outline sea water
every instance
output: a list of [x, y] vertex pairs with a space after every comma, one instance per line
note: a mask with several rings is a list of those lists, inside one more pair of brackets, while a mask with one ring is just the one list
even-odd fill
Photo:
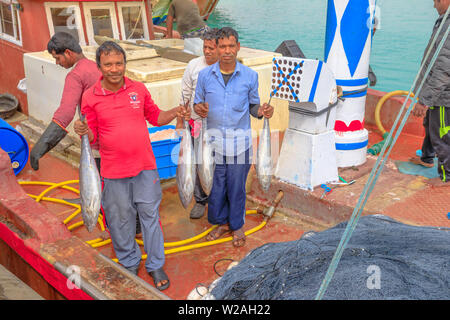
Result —
[[[282, 1], [266, 0], [220, 0], [215, 10], [208, 20], [208, 25], [212, 27], [230, 26], [237, 30], [240, 38], [241, 45], [270, 51], [274, 51], [284, 40], [295, 40], [307, 58], [324, 60], [324, 51], [327, 5], [328, 0], [286, 0]], [[377, 0], [377, 8], [376, 15], [379, 20], [379, 27], [374, 36], [370, 64], [377, 77], [377, 83], [374, 89], [387, 92], [398, 90], [404, 90], [409, 91], [419, 69], [423, 54], [430, 37], [434, 23], [438, 16], [431, 0]]]

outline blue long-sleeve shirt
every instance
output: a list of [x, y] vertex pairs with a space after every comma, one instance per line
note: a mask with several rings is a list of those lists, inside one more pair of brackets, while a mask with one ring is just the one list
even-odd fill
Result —
[[235, 70], [232, 75], [226, 86], [218, 62], [200, 71], [198, 78], [194, 103], [202, 103], [207, 102], [209, 106], [207, 121], [208, 132], [213, 138], [213, 144], [216, 154], [230, 156], [236, 156], [241, 154], [247, 150], [252, 146], [252, 138], [249, 106], [252, 104], [260, 105], [260, 100], [258, 92], [258, 74], [253, 70], [237, 62]]

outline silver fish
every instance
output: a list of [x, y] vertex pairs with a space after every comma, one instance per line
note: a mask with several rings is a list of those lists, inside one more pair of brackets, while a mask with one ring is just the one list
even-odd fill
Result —
[[259, 138], [259, 142], [257, 151], [256, 170], [257, 176], [263, 190], [267, 192], [270, 187], [272, 176], [273, 166], [271, 154], [271, 138], [269, 122], [269, 118], [264, 118], [264, 124]]
[[209, 134], [207, 130], [207, 122], [205, 118], [202, 118], [202, 125], [199, 139], [201, 145], [200, 152], [201, 154], [199, 155], [201, 160], [198, 165], [198, 174], [199, 178], [202, 188], [206, 195], [210, 194], [212, 187], [215, 168], [215, 162], [213, 156], [213, 150], [211, 145], [210, 138]]
[[[101, 205], [101, 181], [100, 177], [89, 142], [88, 135], [86, 134], [81, 137], [81, 151], [79, 171], [79, 181], [81, 210], [83, 221], [89, 232], [91, 232], [97, 223], [98, 218]], [[85, 117], [79, 117], [82, 119]]]
[[178, 188], [178, 193], [181, 201], [184, 208], [188, 207], [192, 199], [194, 191], [196, 175], [195, 156], [192, 144], [192, 140], [187, 121], [184, 121], [184, 125], [185, 127], [182, 132], [182, 139], [180, 145], [178, 164], [176, 172], [176, 180]]

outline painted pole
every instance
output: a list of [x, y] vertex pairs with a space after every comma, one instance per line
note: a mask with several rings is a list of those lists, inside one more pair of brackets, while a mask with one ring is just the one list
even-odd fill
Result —
[[344, 101], [339, 101], [336, 112], [335, 130], [337, 163], [338, 167], [346, 167], [360, 165], [366, 161], [366, 156], [368, 140], [368, 132], [364, 127], [365, 104], [367, 92], [369, 63], [373, 22], [376, 0], [328, 0], [327, 18], [324, 60], [335, 75], [337, 85], [342, 87]]

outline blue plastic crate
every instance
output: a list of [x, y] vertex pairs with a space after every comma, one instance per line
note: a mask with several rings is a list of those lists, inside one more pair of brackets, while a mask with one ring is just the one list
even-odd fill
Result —
[[[151, 142], [151, 144], [155, 158], [158, 172], [160, 179], [167, 179], [175, 177], [178, 163], [179, 149], [179, 144], [181, 140], [181, 137], [174, 139], [168, 139]], [[153, 133], [167, 129], [175, 129], [175, 126], [171, 125], [164, 125], [166, 126], [148, 128], [149, 134]]]

